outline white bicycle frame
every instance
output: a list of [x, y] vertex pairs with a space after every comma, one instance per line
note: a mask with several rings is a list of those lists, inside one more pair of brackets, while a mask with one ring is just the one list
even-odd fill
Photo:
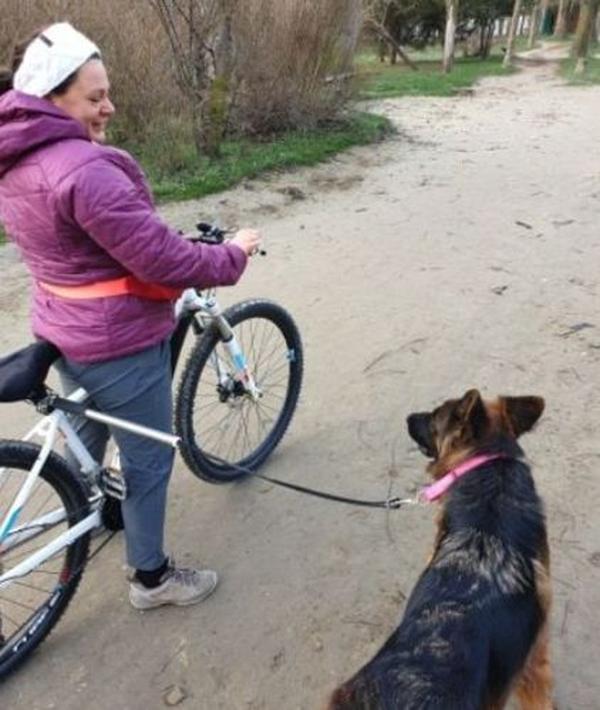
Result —
[[[62, 436], [80, 465], [82, 473], [87, 477], [94, 479], [100, 474], [101, 464], [94, 459], [77, 434], [63, 411], [57, 409], [43, 418], [21, 439], [26, 442], [38, 437], [43, 441], [39, 454], [12, 504], [0, 523], [0, 556], [19, 544], [66, 519], [66, 511], [62, 508], [46, 513], [22, 526], [18, 525], [19, 516], [47, 459], [54, 447], [58, 436]], [[235, 368], [235, 376], [242, 381], [249, 395], [254, 399], [259, 397], [260, 393], [248, 368], [245, 356], [212, 291], [205, 296], [198, 294], [195, 289], [187, 289], [175, 305], [176, 317], [191, 312], [200, 312], [205, 319], [215, 321], [223, 338], [223, 344], [228, 351]], [[87, 516], [15, 566], [0, 575], [0, 590], [15, 580], [25, 576], [79, 538], [101, 524], [99, 509], [95, 509]], [[89, 419], [132, 432], [177, 448], [179, 437], [99, 412], [92, 409], [86, 409], [83, 415]], [[226, 379], [226, 368], [216, 354], [212, 363], [222, 385]], [[84, 402], [87, 397], [86, 391], [80, 388], [65, 399], [78, 403]], [[0, 469], [0, 483], [7, 470]]]

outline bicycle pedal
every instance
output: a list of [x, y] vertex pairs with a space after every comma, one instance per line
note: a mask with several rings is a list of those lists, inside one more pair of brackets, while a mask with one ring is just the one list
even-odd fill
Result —
[[105, 495], [120, 501], [126, 500], [127, 495], [127, 486], [124, 478], [121, 472], [108, 468], [104, 468], [101, 472], [99, 480], [99, 484]]

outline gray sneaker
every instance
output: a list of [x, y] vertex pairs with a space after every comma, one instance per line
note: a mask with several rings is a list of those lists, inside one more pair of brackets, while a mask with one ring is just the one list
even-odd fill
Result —
[[170, 604], [180, 606], [191, 605], [203, 601], [213, 592], [217, 585], [218, 579], [217, 573], [211, 570], [199, 570], [187, 568], [178, 568], [171, 564], [163, 576], [163, 581], [158, 587], [152, 588], [145, 587], [139, 582], [135, 580], [130, 580], [129, 599], [134, 608], [144, 610]]

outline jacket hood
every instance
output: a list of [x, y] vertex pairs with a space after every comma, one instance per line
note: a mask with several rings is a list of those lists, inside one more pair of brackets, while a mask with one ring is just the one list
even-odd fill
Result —
[[0, 97], [0, 178], [24, 155], [40, 147], [60, 140], [73, 138], [89, 140], [84, 128], [80, 123], [46, 99], [39, 98], [11, 90]]

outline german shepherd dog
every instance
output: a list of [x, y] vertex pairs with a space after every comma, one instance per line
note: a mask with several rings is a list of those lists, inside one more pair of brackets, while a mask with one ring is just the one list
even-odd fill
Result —
[[552, 679], [549, 658], [548, 620], [551, 601], [548, 545], [544, 511], [517, 437], [533, 428], [545, 408], [542, 397], [502, 397], [485, 403], [477, 390], [470, 390], [460, 399], [449, 400], [431, 412], [411, 414], [407, 420], [409, 434], [432, 461], [427, 468], [441, 501], [433, 553], [410, 597], [401, 623], [375, 657], [331, 695], [329, 710], [492, 710], [503, 708], [514, 690], [522, 709], [551, 710]]

